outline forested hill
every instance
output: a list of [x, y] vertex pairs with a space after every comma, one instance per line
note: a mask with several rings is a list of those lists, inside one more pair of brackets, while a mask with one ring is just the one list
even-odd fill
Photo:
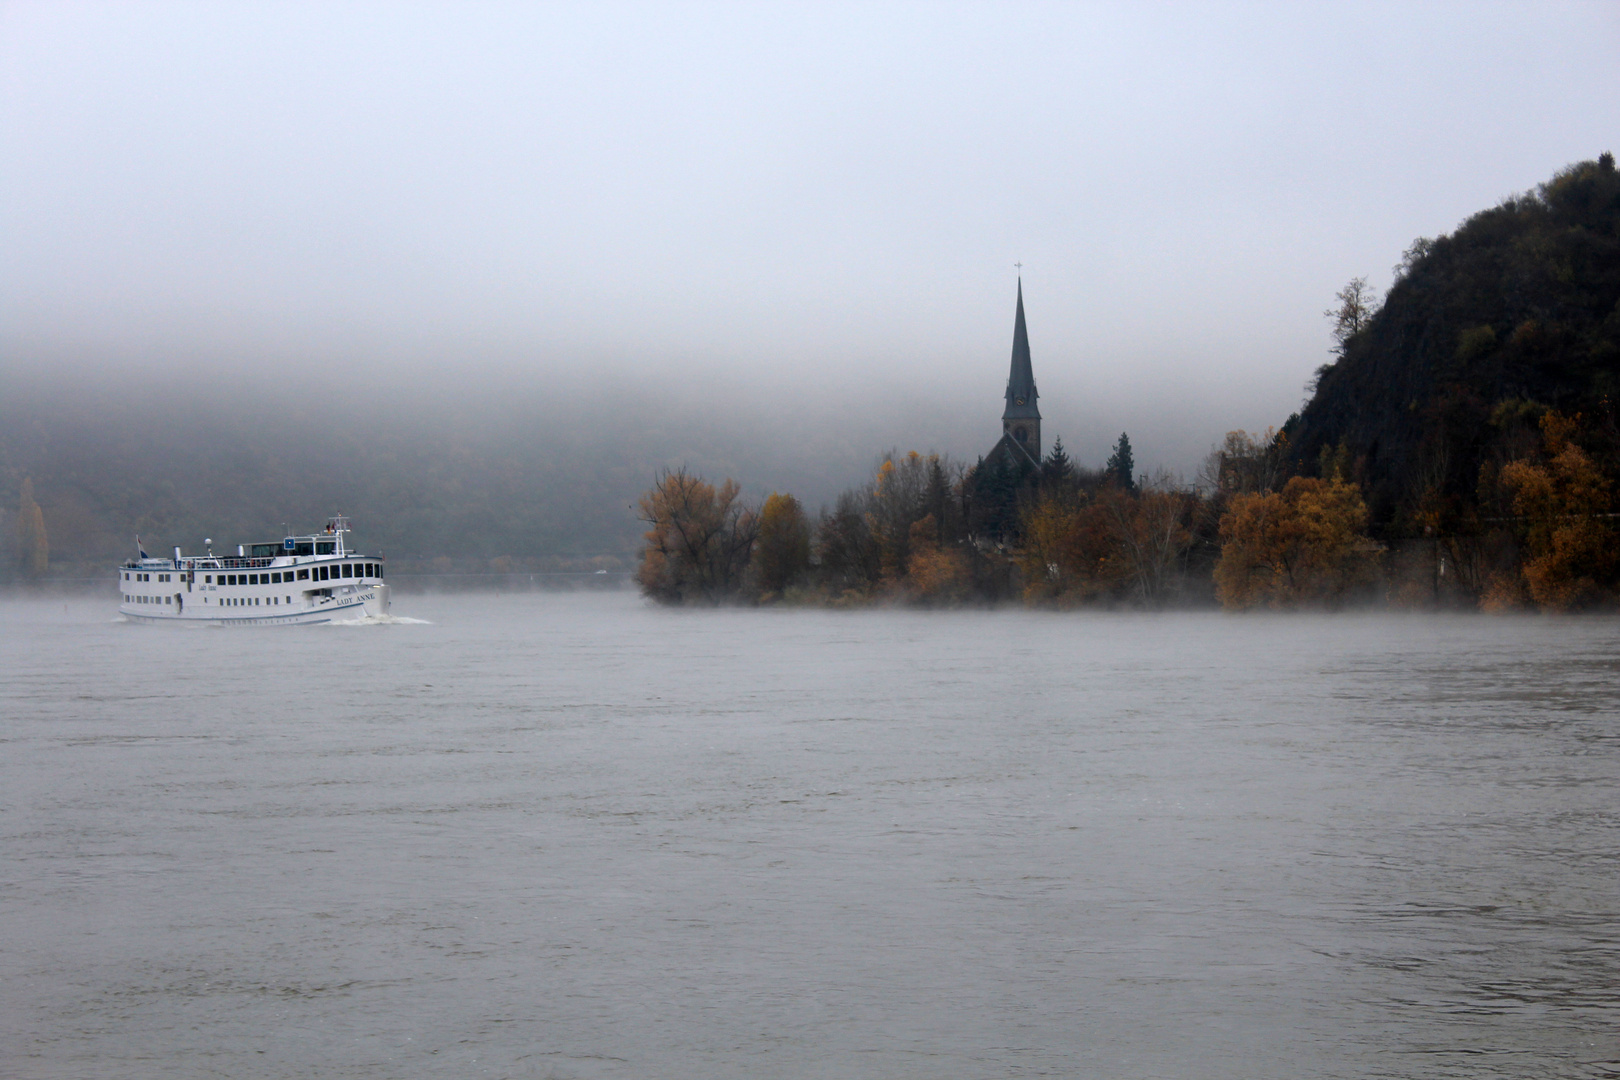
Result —
[[1444, 528], [1476, 512], [1483, 474], [1536, 445], [1538, 420], [1549, 410], [1580, 417], [1582, 440], [1607, 476], [1620, 474], [1620, 438], [1615, 425], [1620, 386], [1620, 179], [1611, 154], [1566, 168], [1534, 191], [1471, 217], [1452, 234], [1413, 244], [1382, 307], [1344, 340], [1340, 360], [1321, 371], [1313, 398], [1284, 431], [1298, 467], [1309, 473], [1347, 467], [1366, 490], [1375, 525], [1389, 536], [1419, 532], [1419, 520]]

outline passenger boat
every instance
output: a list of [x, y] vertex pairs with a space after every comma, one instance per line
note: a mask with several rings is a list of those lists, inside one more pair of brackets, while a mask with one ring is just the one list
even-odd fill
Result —
[[281, 541], [238, 546], [236, 556], [214, 554], [208, 539], [208, 554], [187, 556], [176, 546], [172, 558], [152, 558], [137, 543], [138, 557], [120, 566], [121, 613], [130, 620], [151, 623], [204, 623], [228, 626], [315, 624], [389, 614], [389, 588], [384, 582], [384, 559], [351, 551], [345, 538], [351, 531], [348, 519], [340, 515], [330, 520], [322, 533], [284, 537]]

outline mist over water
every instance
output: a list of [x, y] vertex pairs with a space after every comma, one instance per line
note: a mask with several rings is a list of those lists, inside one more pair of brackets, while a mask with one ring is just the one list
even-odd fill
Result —
[[662, 611], [625, 593], [401, 597], [394, 614], [425, 623], [225, 632], [112, 623], [112, 604], [8, 600], [0, 609], [7, 677], [0, 684], [0, 851], [8, 868], [0, 993], [0, 1070], [11, 1076], [1094, 1077], [1592, 1077], [1620, 1072], [1617, 623], [1612, 619], [1258, 618], [869, 611]]

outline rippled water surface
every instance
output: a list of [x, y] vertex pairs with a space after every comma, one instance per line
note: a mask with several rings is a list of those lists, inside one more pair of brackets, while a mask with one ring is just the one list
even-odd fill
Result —
[[665, 612], [619, 594], [397, 598], [395, 611], [430, 623], [225, 631], [119, 625], [103, 603], [0, 602], [0, 1074], [13, 1077], [1620, 1077], [1620, 622], [1611, 619], [1257, 618], [1000, 613]]

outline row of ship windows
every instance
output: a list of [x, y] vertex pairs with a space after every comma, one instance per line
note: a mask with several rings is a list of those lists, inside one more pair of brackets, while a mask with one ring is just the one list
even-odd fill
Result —
[[[212, 584], [227, 585], [250, 585], [290, 583], [296, 580], [330, 580], [334, 578], [371, 577], [382, 578], [384, 564], [367, 562], [356, 564], [325, 565], [303, 569], [292, 571], [245, 574], [204, 574], [204, 583]], [[153, 575], [149, 573], [137, 573], [132, 577], [126, 572], [124, 580], [153, 581]], [[160, 573], [155, 578], [161, 582], [172, 581], [175, 575]]]
[[367, 563], [351, 564], [346, 563], [340, 565], [320, 566], [297, 570], [295, 579], [294, 571], [274, 572], [251, 574], [233, 574], [205, 575], [205, 583], [214, 584], [217, 575], [219, 585], [253, 585], [279, 583], [308, 580], [329, 580], [337, 578], [366, 577], [382, 577], [382, 564]]
[[[221, 606], [260, 606], [261, 599], [267, 606], [281, 606], [284, 598], [278, 597], [261, 598], [257, 597], [245, 597], [243, 598], [225, 598], [220, 601]], [[174, 604], [174, 596], [150, 596], [125, 594], [124, 602], [138, 605], [151, 604]], [[286, 596], [285, 603], [290, 606], [293, 602], [291, 596]]]

